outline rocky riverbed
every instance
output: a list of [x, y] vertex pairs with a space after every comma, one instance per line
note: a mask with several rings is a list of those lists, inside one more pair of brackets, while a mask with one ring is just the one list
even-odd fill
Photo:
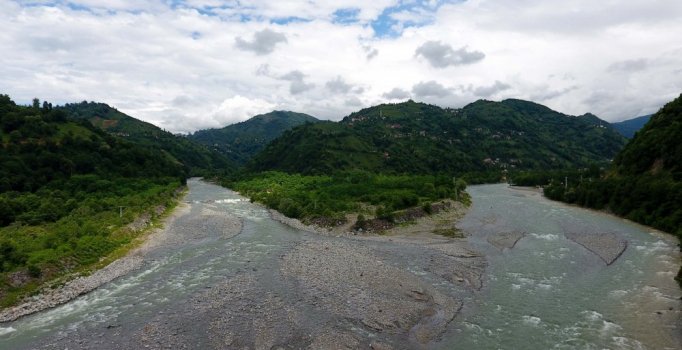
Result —
[[[132, 250], [124, 257], [116, 260], [104, 267], [88, 275], [79, 276], [69, 279], [65, 283], [46, 287], [36, 295], [27, 298], [18, 305], [0, 310], [0, 323], [12, 321], [24, 316], [28, 315], [66, 303], [107, 283], [140, 268], [144, 260], [144, 256], [154, 248], [162, 244], [171, 244], [170, 239], [173, 231], [166, 226], [155, 229], [145, 237], [141, 237], [143, 243], [138, 247]], [[177, 218], [188, 213], [189, 206], [180, 204], [166, 220], [167, 223], [173, 224]], [[151, 216], [145, 214], [128, 227], [134, 230], [140, 230], [149, 225]], [[156, 209], [156, 215], [163, 214], [164, 209]]]
[[[74, 290], [81, 294], [109, 281], [120, 279], [110, 288], [128, 290], [120, 299], [87, 297], [94, 310], [100, 302], [102, 314], [94, 318], [107, 321], [86, 322], [77, 327], [70, 327], [36, 341], [20, 344], [15, 348], [39, 348], [52, 349], [75, 348], [116, 349], [129, 348], [238, 348], [261, 349], [284, 348], [330, 348], [405, 349], [428, 347], [438, 341], [447, 330], [468, 297], [481, 288], [485, 262], [483, 257], [469, 248], [465, 240], [442, 237], [428, 232], [435, 227], [452, 227], [464, 212], [463, 208], [416, 220], [415, 225], [404, 225], [383, 236], [350, 231], [350, 224], [332, 229], [309, 226], [249, 202], [226, 190], [202, 182], [190, 182], [190, 188], [201, 193], [190, 194], [187, 205], [178, 209], [162, 230], [152, 233], [146, 242], [128, 256], [91, 275], [88, 288]], [[72, 298], [68, 287], [56, 290], [57, 295]], [[112, 307], [130, 310], [122, 313], [111, 314]], [[41, 295], [36, 301], [49, 302], [54, 298]], [[80, 317], [93, 318], [87, 312]]]
[[[459, 226], [454, 223], [464, 212], [448, 212], [416, 220], [410, 225], [399, 225], [381, 235], [338, 228], [325, 231], [285, 218], [220, 187], [192, 180], [186, 206], [167, 224], [163, 235], [147, 242], [140, 267], [67, 304], [0, 325], [0, 345], [14, 349], [376, 349], [467, 348], [550, 348], [557, 344], [587, 348], [629, 348], [653, 344], [652, 348], [677, 348], [666, 327], [679, 330], [679, 289], [667, 289], [668, 265], [674, 266], [678, 255], [665, 252], [667, 259], [649, 257], [675, 248], [668, 243], [656, 240], [619, 221], [583, 216], [569, 208], [534, 198], [534, 192], [520, 196], [496, 186], [474, 188], [475, 206]], [[564, 225], [582, 232], [604, 232], [613, 225], [634, 247], [623, 252], [624, 258], [607, 265], [565, 236]], [[432, 234], [436, 230], [461, 229], [472, 235], [464, 239]], [[528, 220], [544, 214], [544, 220]]]

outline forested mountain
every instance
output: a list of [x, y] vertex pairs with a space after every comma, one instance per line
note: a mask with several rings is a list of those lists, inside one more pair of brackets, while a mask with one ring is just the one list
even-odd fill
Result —
[[608, 174], [602, 180], [572, 184], [566, 191], [563, 185], [556, 184], [545, 189], [545, 193], [548, 197], [597, 209], [607, 209], [621, 216], [677, 235], [682, 237], [682, 141], [682, 95], [651, 116], [650, 120], [635, 136], [616, 157]]
[[53, 181], [66, 180], [75, 175], [88, 174], [95, 174], [108, 177], [118, 176], [129, 177], [149, 177], [170, 176], [179, 178], [185, 175], [182, 164], [178, 163], [170, 154], [151, 148], [143, 147], [108, 134], [84, 122], [68, 120], [63, 110], [53, 109], [46, 105], [42, 107], [24, 107], [15, 105], [7, 95], [0, 95], [0, 115], [2, 126], [0, 133], [3, 151], [0, 155], [0, 191], [32, 192]]
[[119, 247], [135, 238], [134, 232], [124, 231], [124, 227], [143, 213], [159, 213], [154, 208], [167, 206], [187, 175], [185, 167], [167, 152], [153, 147], [146, 147], [112, 135], [93, 126], [88, 121], [67, 119], [66, 111], [35, 100], [33, 106], [18, 106], [6, 94], [0, 96], [0, 307], [11, 304], [20, 296], [36, 288], [41, 282], [95, 263]]
[[270, 142], [286, 131], [302, 124], [320, 122], [316, 118], [306, 114], [287, 111], [274, 111], [269, 113], [255, 116], [246, 121], [227, 126], [220, 129], [214, 129], [200, 130], [189, 136], [189, 138], [206, 146], [214, 149], [226, 155], [233, 161], [239, 164], [245, 163], [261, 150]]
[[651, 114], [646, 116], [642, 116], [627, 120], [619, 122], [613, 123], [611, 124], [619, 133], [627, 138], [631, 138], [634, 137], [635, 133], [641, 129], [648, 122], [651, 117]]
[[200, 175], [217, 172], [229, 171], [235, 167], [226, 157], [186, 138], [163, 130], [152, 124], [131, 117], [103, 103], [85, 102], [70, 104], [58, 108], [67, 113], [69, 119], [82, 120], [87, 120], [93, 125], [109, 133], [129, 141], [152, 149], [161, 150], [188, 168], [188, 172], [193, 175]]
[[500, 102], [480, 100], [461, 109], [451, 109], [410, 101], [398, 104], [387, 104], [371, 107], [351, 114], [339, 122], [324, 122], [298, 127], [286, 132], [257, 155], [248, 167], [253, 171], [272, 170], [310, 174], [332, 173], [341, 170], [360, 169], [374, 172], [427, 174], [437, 172], [457, 173], [498, 169], [537, 169], [562, 168], [609, 162], [626, 142], [609, 124], [593, 115], [569, 116], [531, 102], [519, 100], [507, 100]]

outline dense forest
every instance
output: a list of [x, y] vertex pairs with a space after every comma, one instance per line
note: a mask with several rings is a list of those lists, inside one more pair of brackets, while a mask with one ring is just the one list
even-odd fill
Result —
[[356, 170], [357, 171], [338, 172], [331, 176], [321, 175], [317, 176], [268, 172], [248, 176], [238, 181], [223, 182], [223, 184], [258, 202], [277, 210], [289, 217], [301, 219], [305, 222], [327, 222], [344, 219], [346, 213], [359, 213], [368, 218], [375, 217], [391, 220], [402, 210], [414, 207], [423, 207], [428, 214], [432, 203], [444, 199], [467, 201], [469, 196], [464, 192], [466, 184], [463, 180], [445, 176], [421, 175], [382, 175]]
[[664, 106], [635, 136], [616, 157], [611, 168], [602, 179], [564, 184], [556, 183], [545, 190], [546, 195], [551, 198], [598, 209], [607, 209], [620, 216], [682, 236], [682, 142], [682, 96]]
[[96, 127], [110, 134], [148, 149], [154, 149], [169, 156], [185, 167], [188, 174], [195, 176], [213, 175], [217, 173], [228, 173], [234, 170], [235, 166], [227, 157], [183, 136], [170, 133], [154, 125], [129, 116], [103, 103], [85, 102], [69, 104], [56, 109], [64, 111], [69, 120], [86, 120]]
[[301, 126], [286, 132], [267, 147], [249, 163], [248, 168], [253, 171], [275, 170], [307, 174], [330, 174], [336, 171], [357, 169], [374, 172], [423, 174], [481, 172], [506, 169], [556, 169], [583, 166], [593, 163], [607, 164], [627, 141], [605, 122], [592, 115], [575, 117], [562, 114], [540, 105], [520, 100], [507, 100], [502, 102], [478, 101], [460, 109], [444, 109], [436, 106], [410, 101], [398, 104], [386, 104], [368, 108], [351, 114], [338, 123], [324, 122]]
[[247, 120], [218, 129], [212, 129], [200, 130], [188, 136], [189, 139], [202, 144], [209, 148], [213, 149], [226, 156], [235, 164], [242, 165], [250, 160], [273, 140], [280, 136], [286, 131], [300, 125], [320, 122], [316, 118], [306, 114], [287, 111], [274, 111], [269, 113], [258, 115]]
[[141, 146], [111, 135], [85, 121], [70, 120], [64, 110], [36, 99], [31, 106], [18, 106], [6, 95], [0, 95], [0, 136], [2, 151], [0, 155], [0, 306], [11, 304], [20, 296], [38, 287], [41, 282], [88, 267], [130, 242], [137, 236], [138, 231], [126, 227], [143, 213], [151, 219], [163, 212], [163, 208], [173, 205], [173, 199], [187, 175], [187, 168], [166, 152]]

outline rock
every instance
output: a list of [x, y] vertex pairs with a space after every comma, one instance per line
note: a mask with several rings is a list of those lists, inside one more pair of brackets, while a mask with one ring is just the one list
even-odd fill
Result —
[[488, 236], [487, 241], [498, 249], [501, 250], [508, 249], [512, 249], [520, 239], [521, 239], [527, 235], [523, 232], [501, 232]]
[[565, 234], [565, 237], [582, 246], [598, 256], [608, 265], [610, 265], [618, 259], [627, 248], [627, 241], [614, 233], [572, 233], [570, 232]]

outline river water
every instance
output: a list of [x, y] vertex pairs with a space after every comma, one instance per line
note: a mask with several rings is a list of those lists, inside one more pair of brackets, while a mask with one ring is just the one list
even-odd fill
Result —
[[[618, 218], [549, 201], [532, 191], [511, 189], [504, 185], [470, 186], [474, 205], [459, 226], [470, 234], [468, 240], [472, 247], [485, 254], [488, 262], [483, 289], [465, 300], [465, 307], [439, 342], [431, 347], [452, 349], [680, 349], [680, 313], [680, 290], [673, 280], [680, 258], [675, 239], [671, 237]], [[192, 232], [192, 239], [160, 247], [147, 256], [143, 268], [59, 307], [0, 325], [0, 349], [30, 349], [52, 344], [57, 347], [117, 348], [121, 338], [143, 327], [147, 321], [186, 303], [196, 294], [246, 270], [253, 271], [273, 266], [280, 254], [303, 240], [323, 239], [314, 235], [293, 229], [269, 218], [268, 212], [231, 191], [191, 179], [187, 200], [191, 205], [190, 214], [179, 218], [169, 229]], [[583, 232], [613, 232], [628, 240], [628, 248], [616, 262], [608, 266], [597, 256], [564, 237], [564, 233], [577, 230]], [[208, 222], [197, 222], [196, 217], [206, 210], [233, 214], [243, 219], [243, 230], [236, 237], [222, 237], [219, 228]], [[520, 231], [527, 233], [512, 249], [498, 250], [485, 240], [490, 233]], [[92, 334], [96, 340], [80, 344], [77, 335]], [[210, 345], [198, 337], [191, 347], [204, 349]]]
[[[452, 341], [445, 343], [443, 348], [486, 349], [680, 349], [680, 289], [673, 279], [679, 266], [680, 257], [675, 238], [616, 217], [547, 200], [538, 193], [528, 190], [509, 189], [505, 184], [468, 187], [474, 204], [460, 226], [471, 234], [469, 240], [475, 249], [485, 252], [489, 263], [485, 288], [465, 312], [452, 333]], [[609, 267], [596, 255], [564, 237], [564, 232], [614, 232], [628, 240], [628, 249]], [[521, 231], [527, 234], [514, 248], [500, 252], [486, 241], [487, 234], [507, 231]]]

